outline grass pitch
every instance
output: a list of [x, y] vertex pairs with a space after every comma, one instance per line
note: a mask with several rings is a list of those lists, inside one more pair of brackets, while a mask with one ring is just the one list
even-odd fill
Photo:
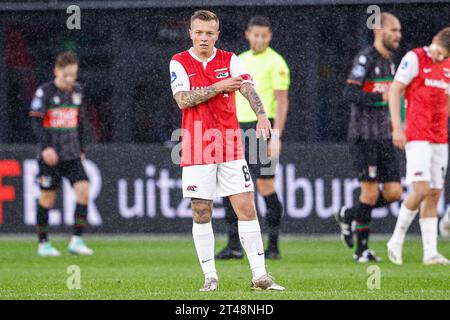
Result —
[[[337, 240], [306, 238], [282, 240], [281, 247], [283, 259], [279, 261], [267, 261], [267, 268], [288, 291], [282, 292], [255, 292], [250, 290], [250, 272], [246, 258], [239, 261], [217, 261], [216, 265], [219, 275], [219, 291], [211, 293], [199, 293], [203, 278], [192, 241], [188, 236], [184, 238], [104, 238], [86, 237], [87, 244], [95, 250], [95, 255], [91, 257], [72, 256], [67, 251], [67, 241], [59, 236], [51, 242], [62, 252], [62, 257], [50, 258], [39, 258], [36, 253], [37, 246], [34, 238], [0, 239], [0, 299], [193, 299], [197, 300], [226, 299], [412, 299], [450, 299], [450, 266], [423, 266], [421, 262], [422, 248], [420, 240], [416, 239], [407, 241], [404, 252], [404, 265], [396, 266], [387, 261], [385, 246], [386, 241], [377, 240], [371, 242], [371, 247], [385, 260], [378, 264], [381, 274], [380, 289], [369, 290], [367, 284], [369, 276], [367, 269], [370, 264], [363, 265], [353, 262], [351, 258], [352, 251], [348, 250]], [[81, 288], [69, 290], [67, 286], [68, 266], [77, 265], [81, 272]], [[440, 241], [440, 252], [450, 257], [450, 241]], [[216, 242], [216, 250], [221, 249], [225, 242], [221, 240]]]

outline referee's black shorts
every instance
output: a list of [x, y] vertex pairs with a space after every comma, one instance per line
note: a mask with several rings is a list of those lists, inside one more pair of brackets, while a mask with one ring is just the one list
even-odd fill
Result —
[[357, 172], [359, 181], [366, 181], [386, 183], [389, 182], [400, 182], [401, 180], [399, 156], [399, 151], [396, 149], [391, 140], [366, 140], [360, 139], [350, 143], [350, 153], [353, 159], [354, 166]]
[[[270, 179], [274, 178], [276, 169], [278, 163], [268, 157], [267, 156], [267, 141], [263, 139], [257, 139], [260, 140], [256, 143], [250, 143], [249, 139], [243, 136], [244, 141], [243, 142], [245, 150], [245, 158], [251, 173], [254, 179]], [[239, 123], [241, 129], [244, 133], [248, 130], [256, 130], [256, 126], [257, 122], [247, 122], [243, 123]], [[273, 126], [273, 120], [270, 120], [272, 124]]]

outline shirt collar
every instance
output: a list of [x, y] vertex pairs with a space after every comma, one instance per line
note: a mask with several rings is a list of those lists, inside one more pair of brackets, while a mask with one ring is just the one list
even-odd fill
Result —
[[203, 61], [194, 54], [192, 46], [189, 50], [189, 54], [196, 60], [200, 62], [208, 62], [212, 61], [215, 57], [217, 50], [214, 46], [213, 50], [213, 54], [205, 61]]

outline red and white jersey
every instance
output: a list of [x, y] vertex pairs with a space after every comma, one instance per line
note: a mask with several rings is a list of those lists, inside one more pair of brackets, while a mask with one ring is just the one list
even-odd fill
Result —
[[413, 49], [404, 56], [394, 79], [407, 85], [405, 93], [406, 123], [406, 135], [407, 141], [425, 141], [442, 144], [448, 142], [448, 119], [447, 100], [450, 93], [450, 59], [447, 59], [440, 63], [434, 63], [431, 58], [428, 47]]
[[[219, 94], [209, 100], [194, 107], [183, 109], [182, 114], [182, 151], [181, 166], [228, 162], [244, 158], [243, 149], [235, 105], [235, 92]], [[170, 63], [171, 84], [173, 95], [181, 91], [196, 90], [210, 86], [215, 83], [230, 77], [242, 77], [245, 82], [251, 82], [251, 78], [242, 63], [234, 53], [214, 48], [212, 56], [206, 61], [202, 61], [196, 56], [192, 49], [174, 55]]]

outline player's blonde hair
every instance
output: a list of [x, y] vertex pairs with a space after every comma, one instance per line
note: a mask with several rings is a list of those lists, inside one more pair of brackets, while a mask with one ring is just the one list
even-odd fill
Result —
[[450, 27], [447, 27], [443, 29], [437, 34], [437, 40], [440, 44], [446, 48], [449, 53], [450, 53]]
[[199, 11], [195, 11], [190, 20], [191, 26], [192, 24], [192, 22], [197, 19], [204, 21], [216, 21], [218, 26], [219, 24], [219, 20], [218, 16], [214, 13], [210, 11], [206, 10], [197, 10]]

